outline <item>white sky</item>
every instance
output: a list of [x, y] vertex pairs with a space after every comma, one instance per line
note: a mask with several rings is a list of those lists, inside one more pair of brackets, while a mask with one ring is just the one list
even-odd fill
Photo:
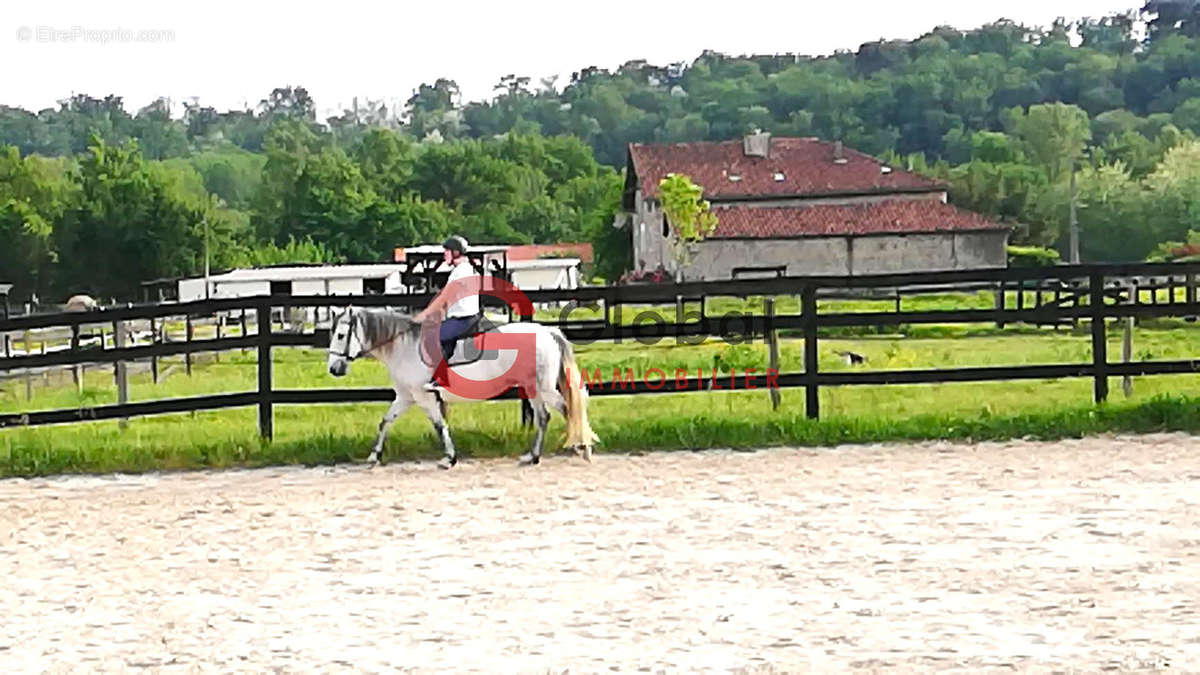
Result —
[[[659, 65], [695, 59], [704, 48], [729, 53], [779, 53], [826, 54], [881, 38], [912, 39], [943, 23], [967, 30], [1003, 17], [1031, 25], [1048, 25], [1057, 17], [1101, 16], [1142, 6], [1142, 0], [1009, 0], [999, 3], [970, 0], [866, 0], [835, 2], [733, 0], [728, 2], [621, 0], [585, 2], [534, 0], [419, 0], [380, 2], [357, 0], [323, 3], [204, 0], [189, 2], [129, 0], [7, 0], [0, 22], [0, 103], [37, 111], [73, 93], [122, 95], [131, 112], [160, 96], [172, 97], [176, 116], [182, 113], [182, 102], [193, 97], [222, 111], [256, 104], [276, 86], [304, 85], [317, 102], [320, 120], [350, 104], [352, 97], [404, 101], [420, 83], [446, 77], [458, 81], [466, 100], [487, 99], [500, 76], [510, 73], [538, 78], [558, 74], [560, 88], [574, 71], [592, 65], [612, 69], [627, 61], [640, 58]], [[173, 30], [173, 42], [102, 43], [85, 35], [69, 42], [47, 40], [46, 28], [70, 32], [76, 29]]]

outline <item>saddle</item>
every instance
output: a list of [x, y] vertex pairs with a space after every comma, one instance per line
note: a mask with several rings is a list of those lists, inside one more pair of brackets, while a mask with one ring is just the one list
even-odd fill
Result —
[[[454, 367], [471, 364], [482, 360], [494, 360], [498, 358], [499, 351], [494, 349], [487, 349], [487, 333], [496, 331], [499, 325], [489, 319], [485, 316], [481, 315], [473, 330], [457, 339], [453, 353], [447, 363], [448, 367]], [[421, 357], [424, 363], [429, 366], [435, 366], [441, 359], [440, 350], [432, 359], [422, 344]], [[476, 337], [484, 333], [482, 350], [476, 346]]]

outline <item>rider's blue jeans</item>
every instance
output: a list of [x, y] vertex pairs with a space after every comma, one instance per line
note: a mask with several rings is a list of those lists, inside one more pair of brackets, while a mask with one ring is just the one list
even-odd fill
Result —
[[448, 363], [454, 351], [455, 345], [458, 339], [472, 331], [479, 317], [466, 317], [446, 318], [440, 327], [439, 336], [444, 360]]

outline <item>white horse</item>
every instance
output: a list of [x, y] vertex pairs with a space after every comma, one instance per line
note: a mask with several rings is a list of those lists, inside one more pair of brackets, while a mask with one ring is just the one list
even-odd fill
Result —
[[[328, 372], [335, 377], [345, 376], [353, 360], [367, 355], [386, 365], [397, 396], [383, 417], [368, 461], [373, 465], [380, 463], [385, 439], [392, 423], [415, 403], [429, 417], [446, 453], [437, 465], [446, 470], [457, 464], [457, 453], [445, 419], [445, 403], [486, 400], [473, 394], [486, 390], [497, 394], [517, 386], [531, 404], [537, 429], [532, 448], [519, 459], [522, 464], [539, 463], [551, 408], [560, 411], [567, 423], [566, 445], [590, 462], [593, 444], [598, 441], [587, 419], [587, 393], [574, 357], [573, 347], [558, 329], [531, 322], [505, 324], [482, 334], [483, 352], [465, 361], [452, 357], [450, 369], [459, 386], [452, 380], [448, 387], [432, 389], [428, 386], [436, 364], [441, 360], [435, 330], [422, 332], [422, 325], [406, 314], [386, 309], [350, 307], [338, 314], [331, 325], [328, 364]], [[526, 348], [532, 342], [533, 351], [513, 347], [514, 339]]]

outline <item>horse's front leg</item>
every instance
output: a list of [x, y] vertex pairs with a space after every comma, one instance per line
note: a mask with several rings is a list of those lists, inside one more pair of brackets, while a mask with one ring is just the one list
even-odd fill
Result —
[[418, 404], [430, 420], [436, 434], [443, 444], [444, 456], [438, 463], [438, 467], [442, 469], [449, 469], [457, 464], [457, 455], [455, 447], [441, 410], [441, 402], [435, 393], [425, 393], [418, 399]]
[[406, 395], [397, 394], [396, 398], [392, 403], [380, 422], [377, 436], [371, 452], [368, 458], [368, 462], [373, 465], [379, 464], [381, 459], [383, 447], [390, 427], [412, 404], [412, 399]]

